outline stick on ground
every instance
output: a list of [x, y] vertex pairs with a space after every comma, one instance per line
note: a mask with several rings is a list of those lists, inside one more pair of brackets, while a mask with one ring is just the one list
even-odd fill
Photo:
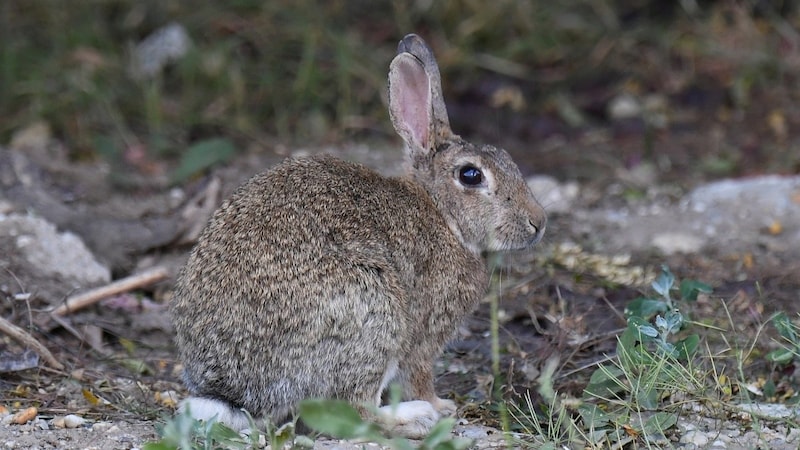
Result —
[[170, 272], [164, 267], [157, 267], [138, 274], [129, 276], [106, 285], [83, 293], [69, 297], [64, 303], [50, 313], [55, 316], [62, 316], [94, 304], [107, 297], [152, 284], [167, 278]]
[[46, 363], [55, 369], [59, 370], [63, 370], [64, 366], [58, 361], [53, 356], [48, 349], [24, 330], [5, 319], [0, 316], [0, 331], [1, 331], [13, 339], [25, 346], [32, 349], [44, 359]]

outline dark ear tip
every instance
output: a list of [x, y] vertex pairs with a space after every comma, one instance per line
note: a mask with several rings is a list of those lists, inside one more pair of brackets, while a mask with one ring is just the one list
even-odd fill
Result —
[[420, 51], [414, 49], [420, 49], [418, 48], [428, 49], [427, 45], [423, 39], [417, 35], [412, 33], [407, 35], [400, 41], [398, 45], [397, 54], [409, 53], [415, 56], [419, 57]]

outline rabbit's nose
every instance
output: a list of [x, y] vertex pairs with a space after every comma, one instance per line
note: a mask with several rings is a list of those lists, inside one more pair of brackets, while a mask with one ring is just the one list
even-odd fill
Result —
[[544, 229], [548, 226], [544, 223], [540, 224], [536, 223], [537, 222], [532, 219], [528, 219], [528, 225], [530, 225], [531, 229], [531, 231], [535, 234], [544, 234]]
[[543, 215], [536, 215], [528, 218], [528, 224], [531, 234], [536, 235], [537, 239], [541, 239], [545, 231], [547, 221], [546, 216], [542, 214]]

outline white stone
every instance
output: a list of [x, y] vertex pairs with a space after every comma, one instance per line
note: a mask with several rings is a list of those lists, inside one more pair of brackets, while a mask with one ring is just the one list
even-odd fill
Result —
[[69, 414], [64, 417], [64, 424], [66, 428], [78, 428], [86, 423], [86, 419], [79, 416], [73, 414]]
[[58, 232], [55, 225], [41, 218], [16, 214], [0, 217], [0, 236], [16, 236], [15, 240], [18, 251], [31, 265], [47, 275], [58, 275], [81, 285], [101, 284], [109, 282], [111, 278], [110, 270], [96, 261], [93, 255], [78, 236], [70, 232]]
[[573, 182], [561, 183], [553, 177], [544, 175], [538, 175], [527, 178], [527, 183], [536, 198], [548, 213], [565, 213], [571, 210], [574, 202], [578, 196], [580, 190], [578, 184]]
[[680, 442], [687, 444], [692, 444], [698, 447], [703, 447], [707, 445], [709, 440], [706, 434], [700, 431], [694, 430], [686, 433], [681, 437]]
[[666, 255], [670, 255], [678, 253], [690, 254], [700, 251], [706, 243], [704, 239], [694, 234], [690, 234], [678, 232], [664, 232], [653, 236], [652, 245]]

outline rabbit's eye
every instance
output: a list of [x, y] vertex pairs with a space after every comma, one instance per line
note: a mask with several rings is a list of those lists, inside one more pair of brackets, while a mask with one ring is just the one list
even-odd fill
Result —
[[473, 166], [463, 166], [459, 171], [459, 179], [461, 183], [467, 186], [476, 186], [481, 184], [483, 180], [483, 175], [480, 169]]

